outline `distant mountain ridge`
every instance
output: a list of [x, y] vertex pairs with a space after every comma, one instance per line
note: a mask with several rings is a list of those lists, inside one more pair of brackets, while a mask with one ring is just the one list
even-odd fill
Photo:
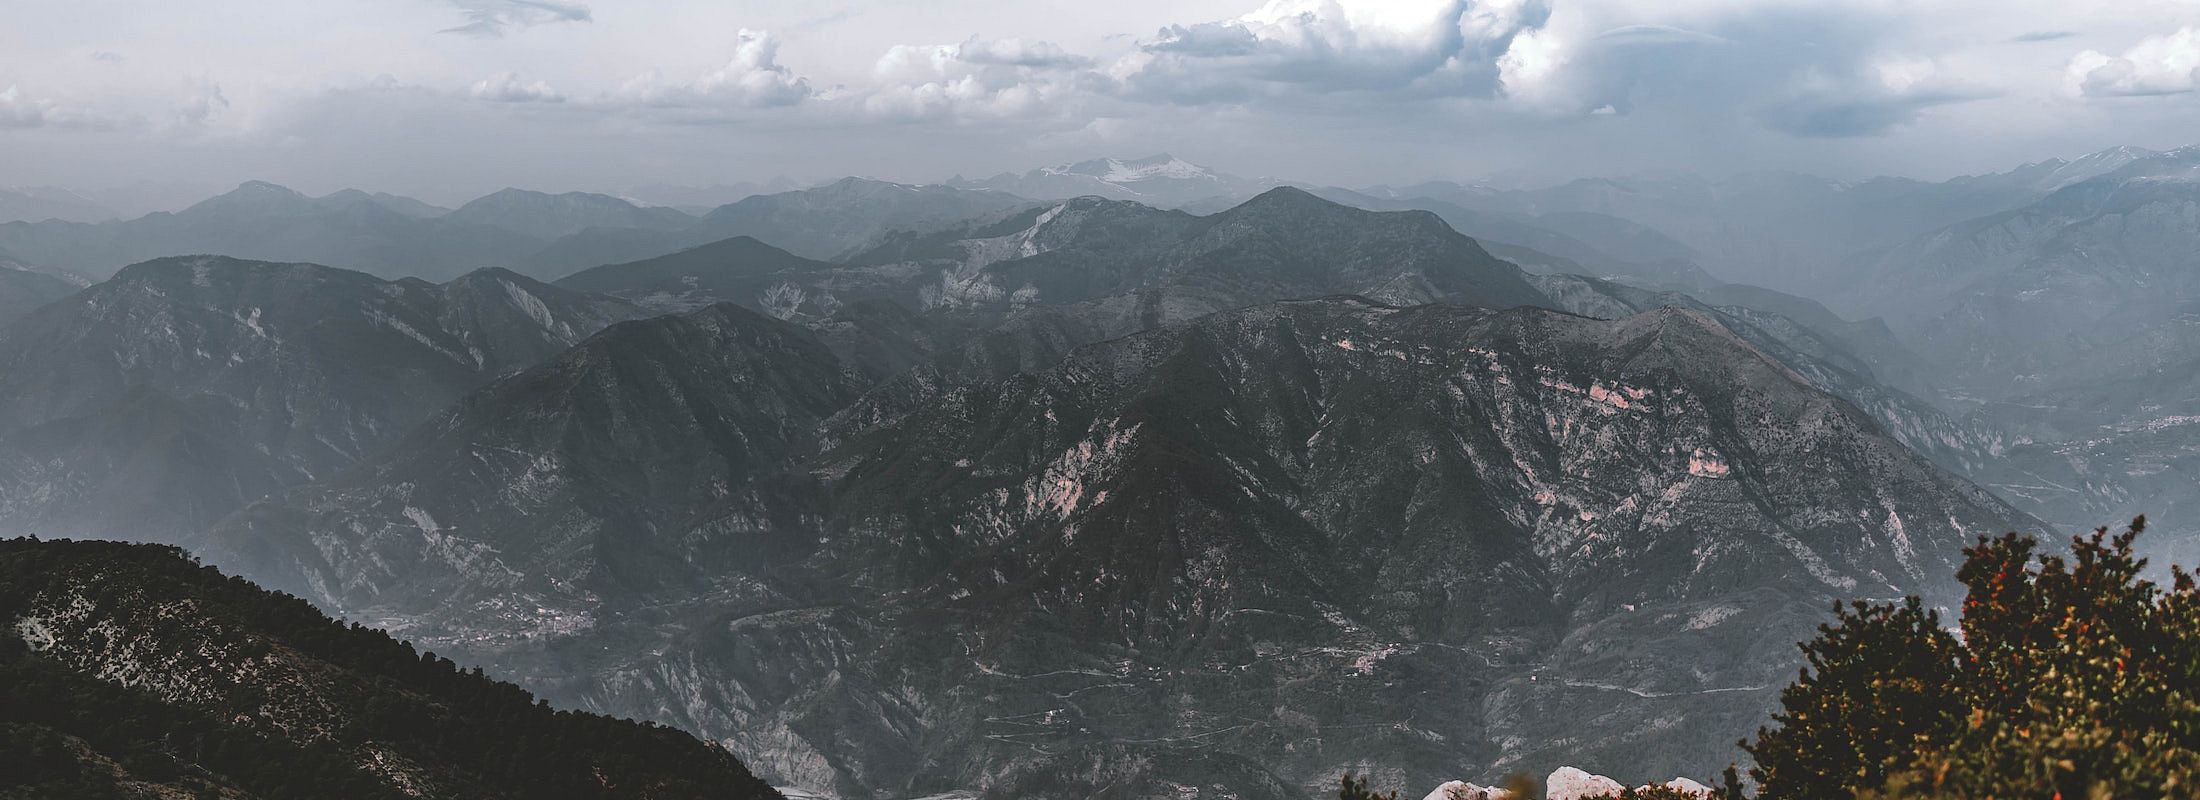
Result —
[[1065, 199], [1089, 195], [1144, 203], [1159, 208], [1172, 208], [1220, 198], [1233, 203], [1283, 183], [1275, 180], [1239, 178], [1165, 154], [1136, 159], [1101, 158], [1020, 173], [1005, 173], [981, 180], [953, 179], [948, 184], [964, 188], [991, 190], [1037, 199]]
[[160, 212], [129, 220], [89, 224], [54, 222], [0, 224], [0, 247], [33, 264], [105, 277], [130, 264], [169, 256], [209, 254], [260, 260], [321, 263], [393, 276], [416, 276], [445, 280], [479, 267], [509, 264], [513, 255], [538, 247], [530, 237], [496, 228], [446, 222], [416, 201], [347, 190], [316, 199], [274, 184], [254, 181], [175, 213]]
[[640, 207], [627, 200], [607, 195], [577, 192], [554, 194], [507, 188], [469, 202], [442, 217], [447, 222], [499, 228], [545, 240], [551, 240], [592, 228], [631, 228], [649, 230], [678, 230], [694, 223], [694, 218], [678, 210], [662, 207]]
[[0, 222], [17, 221], [39, 221], [54, 219], [76, 222], [96, 222], [115, 218], [120, 215], [96, 200], [66, 189], [47, 186], [0, 186]]

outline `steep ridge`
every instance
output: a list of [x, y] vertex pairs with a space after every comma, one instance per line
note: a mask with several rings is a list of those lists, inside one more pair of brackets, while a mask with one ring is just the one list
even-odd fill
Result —
[[389, 605], [391, 614], [474, 607], [501, 616], [498, 631], [511, 637], [560, 632], [602, 601], [675, 591], [732, 590], [776, 553], [805, 551], [809, 546], [789, 523], [815, 511], [815, 481], [781, 473], [814, 448], [820, 421], [853, 400], [870, 378], [847, 368], [813, 332], [726, 304], [615, 326], [542, 365], [491, 384], [427, 423], [391, 452], [331, 482], [302, 491], [280, 504], [258, 504], [218, 530], [207, 552], [249, 574], [288, 577], [280, 583], [345, 609]]
[[1813, 385], [1862, 408], [1905, 445], [1962, 475], [1976, 475], [2006, 454], [2017, 439], [1994, 427], [1954, 416], [1894, 382], [1880, 378], [1881, 370], [1914, 377], [1923, 370], [1916, 357], [1887, 337], [1884, 326], [1844, 322], [1820, 307], [1800, 306], [1770, 291], [1745, 286], [1701, 292], [1709, 301], [1687, 294], [1651, 291], [1600, 280], [1569, 275], [1541, 275], [1532, 279], [1559, 308], [1604, 320], [1625, 317], [1663, 307], [1680, 307], [1699, 311], [1809, 380]]
[[395, 439], [439, 408], [499, 374], [547, 359], [609, 323], [639, 313], [619, 301], [560, 290], [502, 270], [483, 270], [439, 286], [416, 280], [388, 282], [360, 273], [306, 264], [276, 264], [211, 257], [181, 257], [138, 263], [109, 280], [32, 313], [0, 332], [0, 506], [7, 533], [41, 532], [177, 542], [252, 499], [333, 473]]
[[812, 334], [727, 307], [613, 328], [569, 355], [480, 391], [394, 451], [334, 481], [229, 519], [212, 551], [256, 576], [487, 662], [564, 701], [662, 720], [724, 742], [775, 784], [842, 797], [905, 797], [989, 785], [1004, 796], [1080, 796], [1107, 784], [1143, 791], [1193, 784], [1239, 798], [1321, 790], [1342, 771], [1385, 764], [1419, 784], [1576, 764], [1631, 778], [1701, 772], [1735, 757], [1727, 745], [1757, 722], [1831, 598], [1937, 592], [1970, 535], [2038, 524], [1906, 450], [1871, 420], [1699, 312], [1668, 308], [1608, 322], [1530, 308], [1504, 311], [1332, 299], [1251, 307], [1084, 347], [1037, 372], [975, 383], [919, 369], [846, 406], [853, 384]]
[[0, 540], [0, 745], [11, 757], [0, 777], [0, 794], [23, 797], [424, 798], [720, 798], [742, 800], [780, 797], [727, 753], [674, 730], [586, 714], [554, 711], [517, 687], [498, 683], [376, 631], [331, 620], [296, 598], [270, 593], [194, 562], [174, 548], [99, 542]]

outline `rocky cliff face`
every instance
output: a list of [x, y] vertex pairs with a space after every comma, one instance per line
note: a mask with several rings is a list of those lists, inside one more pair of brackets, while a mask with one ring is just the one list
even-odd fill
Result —
[[331, 474], [393, 440], [439, 408], [500, 373], [536, 363], [635, 310], [617, 301], [567, 292], [503, 271], [481, 271], [440, 286], [415, 280], [393, 282], [326, 267], [191, 256], [147, 262], [19, 320], [0, 337], [0, 518], [10, 533], [47, 531], [176, 542], [252, 499]]
[[1337, 299], [1256, 306], [1080, 348], [1054, 364], [1009, 377], [920, 369], [853, 399], [860, 384], [814, 334], [729, 308], [614, 328], [565, 357], [480, 391], [394, 452], [337, 481], [231, 519], [217, 541], [324, 601], [473, 654], [564, 699], [671, 722], [724, 742], [777, 784], [843, 797], [899, 797], [985, 786], [1004, 797], [1090, 794], [1103, 784], [1231, 798], [1320, 790], [1346, 769], [1384, 768], [1421, 785], [1574, 763], [1631, 777], [1698, 771], [1733, 759], [1728, 743], [1754, 727], [1831, 598], [1935, 591], [1970, 535], [2036, 524], [1908, 451], [1872, 419], [1702, 313], [1668, 308], [1608, 322], [1530, 308], [1505, 312]]

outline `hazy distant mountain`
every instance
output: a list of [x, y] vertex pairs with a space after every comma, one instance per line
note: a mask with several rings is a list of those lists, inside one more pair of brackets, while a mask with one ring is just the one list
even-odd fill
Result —
[[698, 216], [720, 206], [730, 204], [754, 195], [779, 193], [798, 190], [805, 187], [790, 179], [783, 176], [759, 183], [748, 182], [703, 186], [667, 184], [650, 184], [637, 186], [622, 192], [620, 196], [642, 204], [672, 207]]
[[1020, 174], [1007, 173], [980, 180], [956, 179], [949, 184], [967, 188], [993, 190], [1030, 198], [1057, 199], [1092, 196], [1134, 201], [1160, 208], [1174, 208], [1219, 198], [1228, 206], [1283, 183], [1272, 179], [1249, 179], [1232, 176], [1164, 154], [1137, 159], [1104, 158], [1034, 170]]
[[81, 287], [65, 277], [36, 270], [13, 260], [5, 252], [0, 252], [0, 328], [34, 309], [73, 293]]
[[2072, 184], [2022, 208], [1941, 228], [1863, 261], [1866, 278], [1853, 285], [1850, 301], [1883, 307], [1904, 333], [1912, 334], [1929, 357], [1938, 358], [1977, 391], [2008, 393], [2053, 383], [2062, 363], [2083, 367], [2091, 351], [2128, 338], [2199, 303], [2200, 247], [2200, 146], [2128, 164], [2109, 173]]
[[1390, 302], [1463, 302], [1499, 308], [1545, 302], [1515, 265], [1498, 260], [1427, 212], [1371, 212], [1333, 203], [1293, 188], [1277, 188], [1229, 210], [1203, 217], [1127, 202], [1082, 198], [956, 229], [891, 237], [846, 261], [888, 275], [905, 275], [901, 299], [923, 308], [955, 308], [978, 312], [1001, 312], [1036, 304], [1061, 305], [1118, 297], [1136, 300], [1145, 327], [1275, 300], [1355, 293]]
[[451, 210], [413, 198], [381, 192], [369, 193], [354, 189], [345, 189], [321, 198], [322, 203], [356, 203], [363, 199], [403, 216], [419, 219], [429, 219], [447, 214]]
[[1374, 210], [1425, 210], [1436, 214], [1455, 229], [1475, 239], [1494, 254], [1537, 273], [1581, 274], [1661, 289], [1693, 290], [1723, 284], [1696, 263], [1690, 248], [1640, 224], [1602, 214], [1569, 212], [1532, 216], [1474, 209], [1426, 196], [1377, 195], [1335, 188], [1309, 190], [1332, 201]]
[[[1393, 198], [1424, 197], [1482, 211], [1547, 217], [1587, 211], [1638, 223], [1684, 244], [1703, 267], [1725, 279], [1811, 295], [1839, 293], [1855, 286], [1854, 271], [1843, 267], [1852, 257], [1956, 223], [2021, 207], [2069, 185], [2134, 167], [2161, 155], [2136, 148], [2117, 148], [2070, 161], [2049, 160], [2004, 172], [1935, 182], [1893, 177], [1847, 182], [1789, 173], [1746, 174], [1719, 180], [1682, 176], [1585, 179], [1542, 189], [1506, 190], [1435, 182], [1404, 187], [1377, 187], [1368, 193]], [[1578, 229], [1570, 234], [1594, 240]]]
[[750, 237], [809, 259], [831, 260], [857, 250], [878, 237], [897, 230], [926, 230], [1031, 205], [1027, 200], [995, 192], [973, 191], [938, 185], [908, 185], [848, 177], [833, 183], [808, 189], [753, 196], [711, 210], [692, 225], [677, 231], [598, 228], [558, 239], [524, 260], [529, 273], [557, 277], [602, 265], [643, 260], [734, 237]]
[[639, 313], [616, 300], [560, 290], [502, 270], [479, 271], [440, 286], [416, 280], [386, 281], [361, 273], [316, 266], [190, 256], [142, 263], [0, 330], [0, 531], [178, 541], [254, 498], [324, 476], [377, 450], [461, 394], [504, 372], [548, 358], [610, 323]]
[[97, 222], [117, 218], [119, 214], [95, 200], [78, 193], [56, 187], [32, 186], [0, 187], [0, 222], [19, 221], [39, 221], [54, 219], [76, 222]]
[[607, 195], [576, 192], [553, 194], [508, 188], [474, 200], [445, 215], [443, 220], [450, 223], [498, 228], [543, 240], [552, 240], [591, 228], [622, 228], [669, 231], [682, 229], [694, 223], [694, 218], [675, 209], [664, 207], [641, 207], [623, 199]]
[[816, 283], [839, 265], [803, 258], [747, 236], [740, 236], [641, 261], [595, 267], [561, 279], [555, 283], [565, 288], [614, 296], [655, 310], [683, 312], [720, 302], [743, 303], [757, 309], [802, 305], [798, 292], [779, 291], [775, 296], [772, 290], [782, 284], [797, 287]]
[[909, 185], [855, 178], [849, 178], [810, 189], [749, 197], [705, 214], [695, 231], [711, 240], [747, 235], [808, 258], [830, 259], [849, 252], [890, 231], [930, 229], [963, 220], [1028, 205], [1028, 200], [999, 192], [967, 190], [938, 185]]
[[1083, 348], [1056, 365], [995, 382], [920, 370], [857, 398], [861, 377], [811, 332], [728, 306], [613, 327], [566, 355], [478, 391], [400, 446], [336, 479], [233, 517], [215, 538], [215, 557], [421, 640], [453, 644], [588, 708], [660, 718], [725, 742], [772, 782], [853, 797], [913, 797], [989, 784], [1010, 795], [1088, 796], [1106, 781], [1120, 787], [1215, 786], [1247, 796], [1319, 791], [1339, 767], [1379, 757], [1418, 783], [1574, 763], [1626, 775], [1698, 770], [1734, 757], [1727, 744], [1755, 725], [1831, 597], [1937, 590], [1969, 535], [2029, 525], [2024, 517], [1902, 448], [1872, 421], [1695, 311], [1663, 310], [1609, 322], [1535, 309], [1405, 308], [1335, 298], [1227, 312]]
[[420, 276], [443, 280], [480, 267], [508, 264], [539, 246], [539, 240], [499, 228], [419, 216], [427, 211], [414, 201], [347, 190], [316, 199], [275, 184], [254, 181], [175, 213], [157, 213], [130, 220], [88, 224], [57, 222], [0, 224], [0, 247], [36, 265], [104, 276], [138, 261], [177, 255], [210, 254], [242, 258], [320, 263], [390, 276]]
[[0, 649], [0, 748], [11, 754], [0, 792], [13, 797], [339, 797], [361, 800], [492, 798], [775, 799], [780, 796], [724, 752], [671, 729], [551, 709], [517, 687], [499, 683], [376, 631], [331, 620], [298, 598], [269, 593], [198, 564], [179, 549], [104, 542], [0, 540]]

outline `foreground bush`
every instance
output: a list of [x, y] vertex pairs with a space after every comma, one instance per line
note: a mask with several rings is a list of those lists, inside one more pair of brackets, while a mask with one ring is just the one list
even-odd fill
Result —
[[1776, 724], [1743, 745], [1757, 763], [1751, 771], [1762, 798], [2139, 798], [2200, 796], [2200, 594], [2191, 575], [2174, 568], [2171, 588], [2139, 578], [2146, 562], [2133, 556], [2132, 544], [2145, 525], [2143, 517], [2112, 538], [2105, 528], [2073, 540], [2071, 557], [2038, 554], [2035, 540], [2011, 534], [1970, 547], [1958, 578], [1968, 587], [1958, 637], [1914, 599], [1899, 605], [1853, 604], [1804, 648], [1808, 664], [1800, 679], [1784, 691]]

